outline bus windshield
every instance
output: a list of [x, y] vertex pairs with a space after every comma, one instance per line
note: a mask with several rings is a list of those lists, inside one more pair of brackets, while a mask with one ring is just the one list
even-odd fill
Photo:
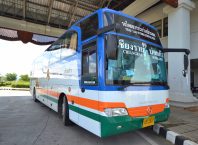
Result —
[[162, 51], [161, 48], [148, 44], [139, 40], [135, 40], [119, 36], [117, 36], [118, 45], [117, 50], [117, 59], [113, 60], [107, 58], [106, 73], [106, 83], [112, 85], [120, 85], [141, 84], [146, 84], [161, 85], [166, 84], [167, 80], [165, 67], [164, 56]]

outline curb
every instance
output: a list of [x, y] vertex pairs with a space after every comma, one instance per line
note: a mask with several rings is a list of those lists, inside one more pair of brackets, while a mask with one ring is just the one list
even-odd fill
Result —
[[165, 139], [169, 141], [173, 144], [178, 145], [198, 145], [198, 144], [181, 135], [177, 133], [167, 129], [163, 126], [159, 124], [157, 124], [153, 126], [153, 130], [156, 134], [160, 135], [165, 138]]
[[28, 88], [13, 88], [7, 87], [3, 88], [5, 87], [0, 87], [0, 90], [10, 90], [23, 91], [30, 91], [30, 89]]

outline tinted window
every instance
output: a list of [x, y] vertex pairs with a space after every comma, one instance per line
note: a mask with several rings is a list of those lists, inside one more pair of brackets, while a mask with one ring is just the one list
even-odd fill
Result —
[[121, 28], [118, 30], [117, 31], [118, 33], [122, 33], [139, 38], [147, 40], [155, 43], [161, 45], [161, 43], [160, 41], [156, 30], [141, 22], [139, 22], [133, 19], [123, 16], [111, 13], [107, 13], [107, 11], [104, 15], [104, 25], [107, 26], [111, 24], [117, 23], [119, 24]]
[[168, 18], [164, 18], [163, 23], [163, 27], [164, 25], [163, 30], [163, 35], [164, 37], [168, 36]]
[[97, 34], [98, 24], [98, 16], [99, 15], [95, 14], [94, 15], [84, 20], [80, 23], [80, 25], [82, 36], [82, 40], [84, 40], [88, 38]]
[[62, 58], [73, 55], [75, 52], [76, 54], [77, 48], [77, 33], [73, 31], [71, 32], [66, 33], [65, 37], [62, 41], [61, 52], [61, 58]]
[[82, 84], [87, 85], [96, 85], [97, 83], [97, 55], [96, 42], [92, 42], [92, 43], [84, 45], [83, 47], [82, 58]]
[[49, 63], [52, 64], [56, 62], [65, 57], [73, 55], [76, 52], [77, 48], [77, 33], [74, 31], [69, 31], [64, 34], [55, 42], [46, 50], [49, 51], [51, 55], [50, 54], [50, 59]]
[[77, 33], [74, 31], [70, 31], [68, 32], [67, 32], [64, 34], [56, 41], [46, 50], [48, 51], [52, 51], [62, 48], [71, 49], [76, 51], [77, 45]]

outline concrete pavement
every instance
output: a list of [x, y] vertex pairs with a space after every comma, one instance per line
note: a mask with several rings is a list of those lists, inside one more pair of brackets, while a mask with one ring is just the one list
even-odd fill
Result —
[[5, 87], [0, 87], [0, 90], [7, 90], [20, 91], [29, 91], [31, 89], [29, 88], [19, 88]]
[[61, 119], [59, 119], [57, 113], [56, 113], [40, 103], [36, 103], [32, 101], [32, 97], [28, 93], [30, 92], [2, 91], [0, 89], [0, 145], [80, 145], [117, 145], [173, 145], [167, 141], [163, 138], [157, 135], [150, 129], [143, 129], [138, 131], [132, 132], [127, 133], [102, 139], [96, 136], [82, 128], [76, 125], [68, 127], [63, 126]]
[[7, 97], [20, 96], [31, 96], [30, 92], [28, 91], [14, 90], [0, 90], [0, 97]]
[[[174, 136], [172, 140], [174, 144], [176, 138], [180, 138], [181, 141], [178, 142], [184, 142], [184, 140], [189, 140], [195, 142], [193, 143], [198, 143], [198, 105], [197, 107], [185, 108], [186, 109], [182, 108], [174, 107], [172, 105], [171, 110], [171, 114], [169, 120], [159, 124], [162, 125], [164, 128], [165, 126], [163, 133], [165, 138], [167, 138], [168, 134], [167, 135], [168, 131], [172, 131], [169, 133], [173, 134], [170, 136]], [[155, 130], [158, 130], [153, 129], [157, 132], [159, 132]], [[156, 128], [158, 128], [157, 125]]]

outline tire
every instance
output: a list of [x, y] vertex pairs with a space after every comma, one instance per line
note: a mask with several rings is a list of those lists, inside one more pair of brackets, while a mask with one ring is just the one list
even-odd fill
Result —
[[36, 91], [34, 87], [33, 94], [33, 100], [34, 102], [38, 102], [38, 99], [36, 97]]
[[69, 118], [69, 107], [66, 96], [63, 97], [62, 110], [62, 120], [64, 125], [67, 126], [71, 125], [72, 123]]

